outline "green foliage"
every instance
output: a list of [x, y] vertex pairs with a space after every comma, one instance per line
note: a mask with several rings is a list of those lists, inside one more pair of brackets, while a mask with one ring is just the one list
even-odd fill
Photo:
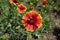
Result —
[[[29, 40], [27, 39], [34, 37], [32, 38], [36, 37], [40, 37], [41, 34], [45, 31], [50, 28], [50, 20], [47, 14], [48, 14], [48, 13], [51, 9], [52, 8], [51, 4], [52, 0], [48, 0], [48, 3], [50, 4], [46, 5], [41, 4], [42, 2], [39, 3], [42, 5], [39, 5], [41, 9], [42, 10], [38, 11], [42, 16], [43, 20], [42, 27], [38, 29], [33, 32], [28, 31], [25, 29], [21, 20], [22, 20], [22, 16], [26, 13], [21, 14], [17, 11], [17, 6], [9, 3], [9, 0], [1, 0], [3, 1], [0, 0], [0, 10], [2, 14], [1, 16], [0, 14], [0, 36], [0, 40], [5, 40], [7, 39], [5, 38], [1, 38], [2, 37], [3, 37], [5, 33], [8, 33], [10, 36], [10, 38], [6, 38], [9, 40], [9, 39], [12, 40], [20, 40], [24, 39], [25, 40]], [[37, 0], [29, 0], [29, 3], [27, 3], [27, 4], [22, 1], [23, 0], [18, 0], [18, 2], [20, 2], [26, 5], [27, 9], [27, 11], [26, 12], [30, 11], [29, 7], [31, 6], [29, 5], [33, 5], [34, 8], [36, 8], [36, 4], [37, 6], [36, 1]], [[60, 8], [58, 7], [57, 7], [58, 9]], [[28, 0], [26, 1], [28, 2]], [[36, 11], [37, 11], [37, 10], [36, 9]]]
[[60, 11], [60, 5], [56, 5], [55, 8], [55, 10]]
[[55, 4], [56, 2], [56, 6], [54, 8], [55, 10], [60, 11], [60, 0], [56, 0]]

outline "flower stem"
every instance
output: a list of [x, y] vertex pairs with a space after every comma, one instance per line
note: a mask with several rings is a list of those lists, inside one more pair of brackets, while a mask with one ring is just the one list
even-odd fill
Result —
[[32, 36], [31, 37], [31, 33], [27, 32], [27, 40], [31, 40]]

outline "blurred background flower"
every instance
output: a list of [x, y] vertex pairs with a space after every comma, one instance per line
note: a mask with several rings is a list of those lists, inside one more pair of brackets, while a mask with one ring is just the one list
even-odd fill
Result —
[[17, 7], [18, 12], [23, 13], [25, 12], [27, 8], [26, 7], [25, 5], [21, 4], [20, 3]]
[[46, 0], [41, 0], [43, 1], [43, 5], [49, 4], [48, 3], [48, 1]]
[[5, 33], [4, 36], [5, 39], [7, 39], [11, 36], [7, 33]]
[[18, 0], [9, 0], [10, 3], [15, 5], [19, 3]]

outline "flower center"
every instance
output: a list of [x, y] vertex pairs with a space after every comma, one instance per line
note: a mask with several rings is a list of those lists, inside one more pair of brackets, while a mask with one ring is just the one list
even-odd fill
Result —
[[22, 6], [19, 8], [22, 10], [26, 9]]
[[30, 20], [30, 23], [33, 24], [34, 22], [34, 20]]
[[35, 21], [34, 20], [31, 16], [27, 21], [29, 25], [30, 24], [34, 24]]

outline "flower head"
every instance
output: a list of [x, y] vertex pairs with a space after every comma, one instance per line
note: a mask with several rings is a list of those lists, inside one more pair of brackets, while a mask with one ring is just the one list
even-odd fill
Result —
[[5, 39], [9, 38], [11, 36], [7, 33], [5, 33], [4, 36]]
[[35, 7], [32, 6], [30, 6], [30, 10], [31, 10]]
[[43, 5], [44, 5], [48, 4], [47, 0], [43, 0]]
[[42, 18], [40, 14], [39, 14], [35, 11], [32, 11], [28, 12], [24, 15], [22, 19], [24, 19], [22, 21], [24, 25], [25, 28], [29, 31], [33, 31], [41, 27], [42, 23]]
[[25, 12], [27, 8], [26, 7], [25, 5], [21, 4], [19, 6], [18, 4], [17, 10], [21, 13]]
[[17, 0], [9, 0], [10, 3], [15, 5], [19, 3], [18, 2]]

